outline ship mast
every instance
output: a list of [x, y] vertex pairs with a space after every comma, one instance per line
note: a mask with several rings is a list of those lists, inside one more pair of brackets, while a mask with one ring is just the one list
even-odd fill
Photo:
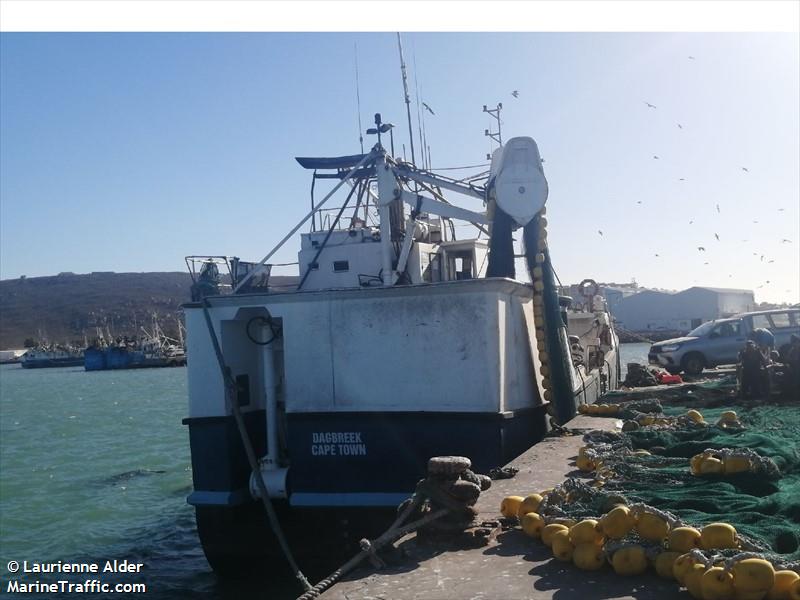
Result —
[[410, 106], [410, 98], [408, 88], [406, 69], [401, 38], [399, 31], [397, 34], [398, 46], [400, 58], [401, 72], [403, 84], [405, 101], [407, 112], [407, 116], [412, 164], [415, 164], [415, 154], [413, 138], [413, 133]]

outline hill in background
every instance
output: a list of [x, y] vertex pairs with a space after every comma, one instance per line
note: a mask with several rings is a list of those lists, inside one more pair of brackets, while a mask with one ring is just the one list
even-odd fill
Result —
[[[26, 339], [31, 338], [39, 342], [62, 343], [77, 341], [83, 344], [84, 336], [90, 340], [97, 335], [97, 328], [110, 331], [113, 336], [141, 336], [141, 326], [152, 330], [153, 314], [157, 317], [160, 327], [169, 336], [177, 338], [181, 304], [190, 301], [191, 276], [185, 272], [120, 273], [109, 272], [96, 272], [89, 274], [62, 273], [56, 276], [0, 280], [0, 349], [22, 348]], [[275, 276], [271, 280], [276, 286], [290, 284], [296, 278]]]

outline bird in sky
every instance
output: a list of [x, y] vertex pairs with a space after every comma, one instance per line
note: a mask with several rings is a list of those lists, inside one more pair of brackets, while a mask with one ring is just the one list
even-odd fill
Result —
[[598, 234], [601, 236], [603, 236], [603, 232], [600, 230], [598, 230]]
[[769, 284], [770, 282], [770, 280], [766, 280], [766, 282], [764, 283]]
[[783, 208], [780, 208], [779, 207], [778, 212], [782, 212], [786, 209]]
[[654, 159], [658, 159], [660, 158], [656, 155], [654, 155], [653, 157]]
[[706, 250], [705, 248], [701, 246], [702, 247], [697, 247], [698, 251], [705, 252]]
[[770, 259], [772, 260], [766, 261], [769, 263], [774, 263], [774, 259]]
[[749, 241], [746, 239], [741, 240], [742, 243], [745, 243]]
[[661, 256], [657, 253], [655, 253], [654, 255], [655, 257], [659, 257]]
[[743, 166], [743, 167], [740, 168], [745, 172], [749, 172], [748, 168], [747, 168]]
[[763, 253], [761, 256], [760, 254], [760, 261], [763, 262], [764, 258], [764, 257]]
[[757, 220], [753, 220], [754, 225], [755, 224], [757, 224], [760, 222]]
[[709, 262], [706, 261], [705, 263], [704, 261], [704, 265], [709, 265]]
[[636, 202], [638, 203], [637, 204], [641, 205], [642, 203], [642, 201], [640, 200]]
[[781, 240], [781, 243], [792, 243], [791, 240], [787, 239], [785, 239], [785, 238]]
[[687, 223], [690, 225], [694, 224], [693, 223], [693, 220], [691, 220]]
[[721, 213], [719, 204], [716, 204], [716, 209], [718, 213]]
[[514, 98], [518, 98], [519, 96], [519, 92], [516, 90], [515, 90], [511, 92], [511, 94]]
[[685, 181], [685, 178], [679, 178], [679, 181]]
[[716, 233], [714, 233], [714, 235], [717, 241], [720, 241], [720, 238], [718, 234]]
[[646, 101], [643, 102], [650, 108], [654, 109], [658, 108], [654, 105]]
[[760, 285], [759, 287], [758, 285], [756, 289], [760, 289], [763, 288], [763, 285]]
[[680, 129], [683, 129], [682, 125], [679, 123], [677, 123], [677, 127]]
[[688, 55], [688, 59], [691, 60], [696, 60], [695, 57], [690, 55], [689, 57]]
[[423, 102], [422, 103], [423, 107], [429, 112], [431, 113], [429, 114], [435, 115], [435, 113], [427, 103]]

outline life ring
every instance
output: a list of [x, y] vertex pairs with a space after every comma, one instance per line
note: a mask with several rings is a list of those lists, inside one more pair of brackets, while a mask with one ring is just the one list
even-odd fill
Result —
[[[592, 279], [583, 279], [578, 286], [578, 290], [581, 295], [585, 297], [593, 297], [597, 295], [599, 291], [599, 287], [597, 283]], [[591, 292], [587, 291], [587, 287], [591, 286]]]

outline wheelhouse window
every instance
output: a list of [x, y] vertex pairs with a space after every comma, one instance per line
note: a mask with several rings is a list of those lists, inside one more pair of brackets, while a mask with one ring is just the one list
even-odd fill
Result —
[[345, 260], [341, 261], [333, 261], [333, 272], [345, 272], [349, 271], [349, 261]]

